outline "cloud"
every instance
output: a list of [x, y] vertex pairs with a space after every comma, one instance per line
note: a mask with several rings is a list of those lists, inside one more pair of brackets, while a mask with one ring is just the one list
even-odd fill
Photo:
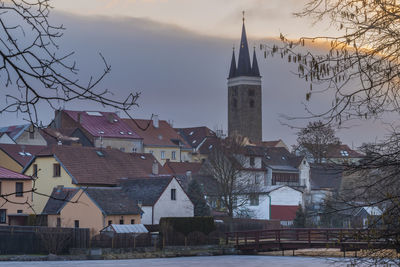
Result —
[[[149, 118], [153, 113], [159, 115], [161, 119], [174, 121], [176, 127], [185, 127], [205, 125], [211, 128], [220, 127], [227, 129], [227, 77], [231, 54], [232, 43], [239, 44], [240, 28], [236, 39], [212, 37], [195, 33], [177, 26], [158, 23], [148, 19], [138, 18], [91, 16], [78, 16], [54, 11], [53, 16], [54, 23], [63, 23], [67, 28], [65, 36], [58, 42], [63, 51], [75, 51], [74, 57], [77, 61], [82, 82], [87, 81], [89, 76], [103, 71], [98, 52], [104, 55], [113, 70], [100, 85], [99, 89], [109, 89], [114, 93], [114, 97], [121, 99], [131, 92], [141, 91], [141, 95], [134, 116], [138, 118]], [[263, 78], [263, 136], [265, 140], [281, 139], [290, 144], [295, 142], [295, 131], [281, 124], [280, 114], [295, 116], [304, 114], [305, 93], [308, 85], [291, 72], [296, 71], [296, 66], [276, 57], [268, 57], [264, 59], [263, 54], [257, 50], [261, 74]], [[345, 142], [350, 143], [353, 139], [359, 144], [363, 141], [373, 140], [376, 135], [380, 134], [378, 130], [366, 132], [364, 125], [361, 132], [354, 128], [345, 137]], [[309, 104], [318, 111], [331, 103], [326, 95], [316, 95]], [[99, 110], [103, 107], [92, 104], [75, 102], [67, 104], [66, 108]], [[0, 125], [14, 124], [23, 120], [12, 115], [0, 116]], [[49, 122], [53, 115], [47, 110], [41, 110], [42, 117], [45, 122]], [[271, 39], [257, 40], [249, 39], [250, 43], [255, 42], [271, 42]]]

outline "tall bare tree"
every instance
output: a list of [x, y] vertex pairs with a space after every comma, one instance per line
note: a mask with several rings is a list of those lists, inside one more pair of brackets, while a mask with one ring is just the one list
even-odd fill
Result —
[[100, 57], [104, 64], [104, 70], [96, 77], [90, 77], [86, 83], [80, 81], [78, 77], [78, 69], [76, 63], [71, 60], [72, 53], [63, 54], [56, 41], [62, 37], [65, 28], [61, 25], [55, 25], [51, 24], [49, 15], [52, 8], [49, 0], [0, 0], [0, 78], [6, 88], [0, 89], [0, 97], [2, 101], [0, 105], [0, 114], [7, 112], [21, 112], [28, 121], [37, 126], [39, 122], [38, 113], [38, 106], [44, 104], [55, 109], [70, 101], [81, 100], [95, 102], [127, 113], [136, 103], [139, 93], [130, 94], [125, 100], [112, 99], [109, 90], [101, 90], [97, 88], [99, 84], [111, 69], [101, 54]]
[[324, 159], [326, 159], [329, 148], [333, 145], [341, 144], [339, 138], [335, 136], [335, 131], [330, 125], [324, 124], [321, 120], [313, 122], [309, 122], [307, 126], [299, 131], [297, 134], [297, 145], [293, 148], [300, 154], [306, 156], [310, 156], [315, 163], [323, 163]]
[[257, 193], [260, 186], [259, 181], [255, 181], [245, 170], [246, 162], [245, 153], [248, 140], [238, 136], [222, 139], [218, 139], [213, 148], [205, 164], [205, 171], [216, 179], [217, 183], [217, 195], [222, 207], [226, 209], [228, 216], [233, 217], [234, 215], [239, 216], [249, 216], [247, 206], [252, 195]]
[[[319, 85], [320, 90], [329, 92], [333, 94], [332, 105], [321, 113], [311, 113], [311, 117], [321, 118], [328, 123], [335, 122], [340, 125], [343, 121], [360, 118], [366, 119], [377, 118], [388, 112], [396, 114], [400, 112], [399, 100], [400, 80], [400, 6], [396, 0], [309, 0], [303, 10], [295, 15], [302, 17], [306, 16], [314, 18], [316, 24], [324, 20], [330, 21], [332, 26], [337, 28], [337, 36], [302, 37], [297, 41], [288, 40], [281, 34], [281, 40], [285, 43], [284, 47], [273, 46], [272, 53], [279, 53], [290, 62], [297, 64], [299, 77], [311, 83], [305, 98], [310, 101], [316, 89], [315, 84]], [[332, 201], [333, 211], [337, 212], [364, 207], [379, 207], [384, 211], [369, 228], [380, 227], [378, 239], [387, 241], [388, 248], [400, 249], [399, 230], [400, 176], [399, 168], [400, 146], [400, 136], [395, 124], [392, 134], [378, 143], [365, 146], [367, 158], [358, 164], [350, 167], [347, 171], [348, 182], [336, 201]], [[301, 46], [306, 46], [311, 41], [330, 41], [330, 49], [323, 55], [302, 52]], [[371, 251], [372, 263], [393, 261], [396, 265], [400, 264], [397, 256], [387, 254], [390, 250]]]

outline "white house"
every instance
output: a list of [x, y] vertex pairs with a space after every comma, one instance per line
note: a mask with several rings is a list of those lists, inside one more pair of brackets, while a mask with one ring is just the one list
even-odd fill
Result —
[[122, 187], [132, 200], [133, 198], [141, 208], [143, 212], [141, 220], [141, 224], [158, 224], [161, 217], [190, 217], [194, 216], [194, 206], [193, 204], [180, 184], [175, 177], [169, 176], [161, 176], [157, 177], [152, 177], [128, 179], [122, 182]]

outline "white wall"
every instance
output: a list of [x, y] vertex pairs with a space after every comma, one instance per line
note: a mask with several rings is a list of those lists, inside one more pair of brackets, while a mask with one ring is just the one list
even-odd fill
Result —
[[249, 200], [242, 208], [247, 209], [252, 219], [263, 219], [267, 220], [270, 219], [270, 199], [267, 194], [259, 194], [259, 205], [255, 206], [251, 205], [250, 204]]
[[152, 207], [150, 206], [142, 206], [141, 208], [144, 213], [142, 214], [141, 223], [144, 224], [152, 224]]
[[15, 141], [11, 138], [7, 135], [9, 134], [4, 133], [0, 138], [0, 144], [15, 144]]
[[291, 206], [291, 205], [295, 206], [300, 204], [304, 207], [303, 203], [302, 192], [298, 191], [287, 186], [285, 186], [270, 192], [271, 200], [271, 205], [286, 205]]
[[310, 179], [310, 167], [307, 161], [304, 159], [300, 165], [299, 168], [300, 173], [299, 175], [300, 181], [300, 185], [305, 186], [308, 192], [310, 192], [311, 188]]
[[[154, 206], [154, 224], [158, 224], [161, 217], [194, 217], [194, 207], [192, 203], [180, 185], [174, 177], [171, 182], [167, 187]], [[176, 189], [176, 200], [171, 200], [171, 189]]]

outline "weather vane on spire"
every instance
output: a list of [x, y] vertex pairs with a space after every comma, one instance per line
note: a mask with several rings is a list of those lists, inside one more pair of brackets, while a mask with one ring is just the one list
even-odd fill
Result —
[[245, 12], [243, 9], [242, 14], [242, 18], [244, 24], [245, 18]]

